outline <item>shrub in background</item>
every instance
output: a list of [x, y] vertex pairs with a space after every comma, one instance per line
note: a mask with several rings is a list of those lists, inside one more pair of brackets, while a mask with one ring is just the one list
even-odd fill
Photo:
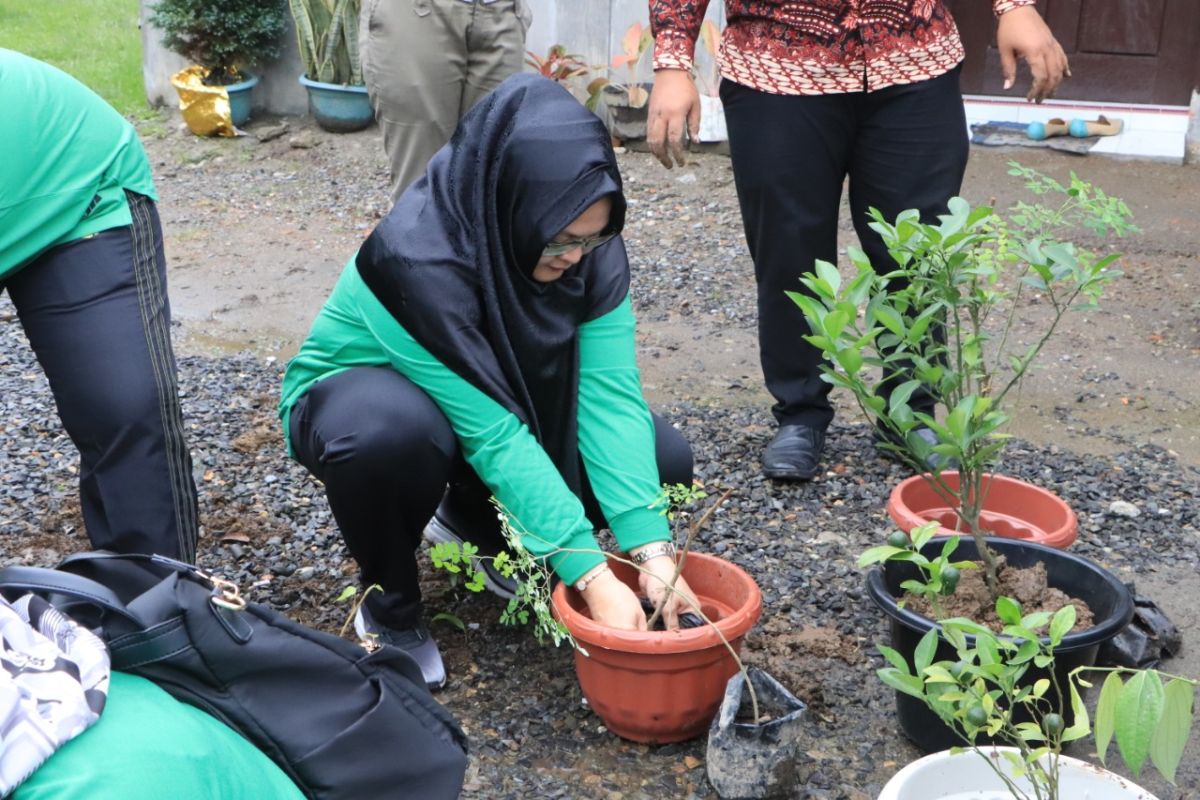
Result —
[[286, 20], [283, 0], [160, 0], [154, 7], [149, 21], [163, 32], [164, 46], [210, 71], [204, 81], [208, 85], [228, 85], [245, 79], [238, 68], [259, 63], [277, 56]]

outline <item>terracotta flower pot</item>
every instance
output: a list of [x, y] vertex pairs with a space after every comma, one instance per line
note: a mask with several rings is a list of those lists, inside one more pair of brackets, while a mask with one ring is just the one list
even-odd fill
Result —
[[[559, 582], [552, 595], [553, 611], [589, 655], [575, 652], [576, 673], [585, 698], [609, 730], [628, 740], [664, 744], [698, 737], [707, 730], [722, 701], [729, 678], [736, 672], [738, 667], [712, 626], [704, 625], [687, 630], [648, 632], [617, 630], [594, 623], [588, 615], [586, 604], [576, 591]], [[743, 637], [760, 616], [762, 608], [761, 593], [753, 579], [738, 566], [712, 555], [689, 553], [682, 574], [695, 593], [706, 616], [712, 621], [739, 654]], [[610, 560], [610, 565], [617, 577], [637, 591], [637, 571], [625, 564]]]
[[[986, 494], [981, 520], [989, 535], [1023, 540], [1061, 549], [1068, 547], [1077, 538], [1077, 518], [1071, 508], [1057, 496], [1035, 485], [1002, 475], [985, 475], [983, 484]], [[897, 526], [906, 532], [929, 521], [938, 521], [941, 525], [938, 535], [949, 535], [957, 531], [967, 533], [955, 513], [922, 476], [913, 476], [901, 482], [892, 492], [887, 505], [888, 513]], [[958, 489], [959, 474], [954, 471], [943, 471], [941, 476], [950, 487]]]

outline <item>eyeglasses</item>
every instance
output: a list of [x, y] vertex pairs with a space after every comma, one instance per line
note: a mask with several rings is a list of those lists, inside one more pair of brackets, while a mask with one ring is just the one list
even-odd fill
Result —
[[543, 255], [549, 257], [560, 256], [579, 248], [586, 254], [615, 238], [616, 233], [605, 233], [597, 236], [558, 242], [552, 241], [543, 248]]

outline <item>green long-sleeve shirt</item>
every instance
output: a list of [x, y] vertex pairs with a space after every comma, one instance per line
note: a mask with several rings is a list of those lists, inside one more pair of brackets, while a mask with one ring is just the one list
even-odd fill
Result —
[[124, 189], [157, 199], [147, 157], [132, 125], [95, 93], [72, 77], [54, 67], [10, 50], [0, 48], [0, 147], [5, 155], [0, 160], [0, 281], [8, 277], [46, 250], [101, 231], [132, 224]]
[[[292, 404], [314, 383], [351, 367], [391, 365], [430, 395], [448, 419], [462, 447], [465, 459], [525, 531], [524, 544], [535, 556], [544, 557], [562, 579], [571, 583], [604, 560], [583, 507], [526, 425], [519, 418], [437, 360], [396, 321], [361, 280], [352, 258], [284, 376], [280, 413], [286, 437]], [[622, 550], [670, 538], [666, 520], [652, 505], [660, 490], [655, 454], [653, 421], [642, 395], [635, 357], [633, 312], [628, 296], [616, 309], [579, 327], [578, 447], [593, 491]]]

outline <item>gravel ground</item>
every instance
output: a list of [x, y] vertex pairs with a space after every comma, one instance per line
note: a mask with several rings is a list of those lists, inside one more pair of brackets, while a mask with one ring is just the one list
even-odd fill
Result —
[[[707, 157], [681, 172], [664, 173], [641, 154], [621, 156], [632, 207], [627, 235], [633, 259], [645, 382], [654, 405], [680, 428], [695, 447], [699, 475], [709, 487], [737, 490], [703, 531], [699, 548], [726, 556], [749, 570], [764, 591], [764, 618], [747, 642], [747, 660], [762, 665], [810, 704], [812, 741], [803, 749], [807, 785], [795, 797], [869, 799], [895, 770], [919, 754], [897, 735], [890, 694], [873, 674], [881, 661], [872, 644], [886, 635], [886, 624], [867, 600], [855, 556], [886, 535], [885, 496], [905, 472], [874, 454], [866, 429], [847, 413], [831, 428], [825, 474], [809, 485], [774, 485], [760, 478], [757, 459], [772, 432], [753, 352], [753, 290], [727, 158]], [[349, 611], [333, 599], [355, 578], [318, 484], [285, 457], [274, 412], [282, 366], [346, 259], [386, 206], [378, 135], [371, 131], [336, 139], [291, 122], [289, 131], [271, 141], [206, 142], [178, 134], [170, 123], [143, 129], [160, 188], [180, 346], [180, 375], [202, 509], [201, 563], [237, 580], [252, 597], [335, 633]], [[1141, 167], [1153, 185], [1129, 184], [1153, 209], [1152, 242], [1134, 248], [1132, 270], [1141, 293], [1103, 317], [1103, 335], [1120, 340], [1114, 365], [1097, 354], [1095, 328], [1069, 327], [1050, 359], [1062, 369], [1027, 393], [1028, 413], [1002, 468], [1061, 494], [1081, 516], [1081, 540], [1072, 548], [1135, 580], [1183, 626], [1188, 645], [1200, 630], [1200, 476], [1194, 452], [1177, 444], [1195, 433], [1196, 304], [1174, 293], [1153, 294], [1181, 273], [1193, 281], [1196, 234], [1152, 204], [1195, 195], [1195, 171], [1169, 172]], [[457, 615], [468, 630], [435, 623], [452, 679], [442, 698], [469, 732], [474, 750], [465, 797], [627, 798], [712, 797], [703, 773], [704, 741], [652, 748], [612, 737], [582, 703], [567, 650], [538, 646], [527, 632], [499, 625], [500, 602], [488, 596], [462, 595], [425, 569], [427, 610]], [[0, 495], [0, 562], [52, 565], [64, 554], [85, 547], [75, 494], [75, 451], [61, 431], [44, 381], [6, 301], [0, 308]], [[1145, 780], [1164, 799], [1200, 797], [1200, 757], [1194, 742], [1176, 790]], [[976, 195], [1003, 173], [1003, 156], [972, 161]], [[1109, 512], [1116, 499], [1136, 505], [1136, 518]], [[1195, 656], [1187, 656], [1191, 674], [1200, 675]]]
[[[813, 739], [804, 759], [809, 783], [796, 797], [871, 798], [890, 774], [918, 754], [896, 735], [889, 694], [872, 674], [881, 661], [871, 644], [885, 635], [885, 622], [866, 600], [855, 554], [887, 533], [883, 508], [888, 488], [904, 475], [900, 468], [876, 457], [862, 425], [835, 425], [829, 442], [828, 473], [807, 486], [775, 486], [759, 477], [755, 458], [770, 433], [766, 415], [753, 408], [704, 409], [679, 405], [665, 411], [696, 446], [699, 477], [711, 488], [734, 487], [736, 492], [705, 526], [700, 547], [730, 558], [752, 572], [762, 588], [766, 613], [748, 645], [749, 662], [762, 664], [811, 705]], [[474, 744], [467, 797], [653, 798], [710, 796], [703, 772], [703, 740], [658, 748], [626, 743], [608, 734], [582, 703], [567, 651], [537, 645], [526, 632], [498, 625], [499, 601], [487, 596], [460, 596], [427, 569], [428, 611], [454, 613], [469, 626], [465, 635], [449, 625], [435, 625], [453, 679], [441, 698], [462, 720]], [[222, 358], [186, 357], [180, 369], [202, 512], [201, 563], [227, 574], [261, 600], [325, 630], [337, 631], [347, 612], [334, 598], [354, 577], [318, 485], [284, 457], [273, 415], [279, 363], [244, 355]], [[1017, 441], [1006, 458], [1005, 469], [1056, 491], [1077, 509], [1083, 526], [1075, 551], [1098, 560], [1125, 576], [1194, 575], [1200, 570], [1198, 476], [1156, 447], [1131, 445], [1128, 454], [1117, 458], [1089, 457]], [[85, 546], [74, 491], [74, 451], [59, 429], [45, 382], [15, 321], [0, 324], [0, 389], [6, 423], [0, 434], [0, 466], [5, 476], [0, 560], [51, 566], [61, 555]], [[1134, 519], [1108, 513], [1117, 498], [1137, 505], [1142, 514]], [[1192, 760], [1180, 784], [1198, 786], [1200, 771]], [[1162, 798], [1196, 796], [1185, 791]]]

